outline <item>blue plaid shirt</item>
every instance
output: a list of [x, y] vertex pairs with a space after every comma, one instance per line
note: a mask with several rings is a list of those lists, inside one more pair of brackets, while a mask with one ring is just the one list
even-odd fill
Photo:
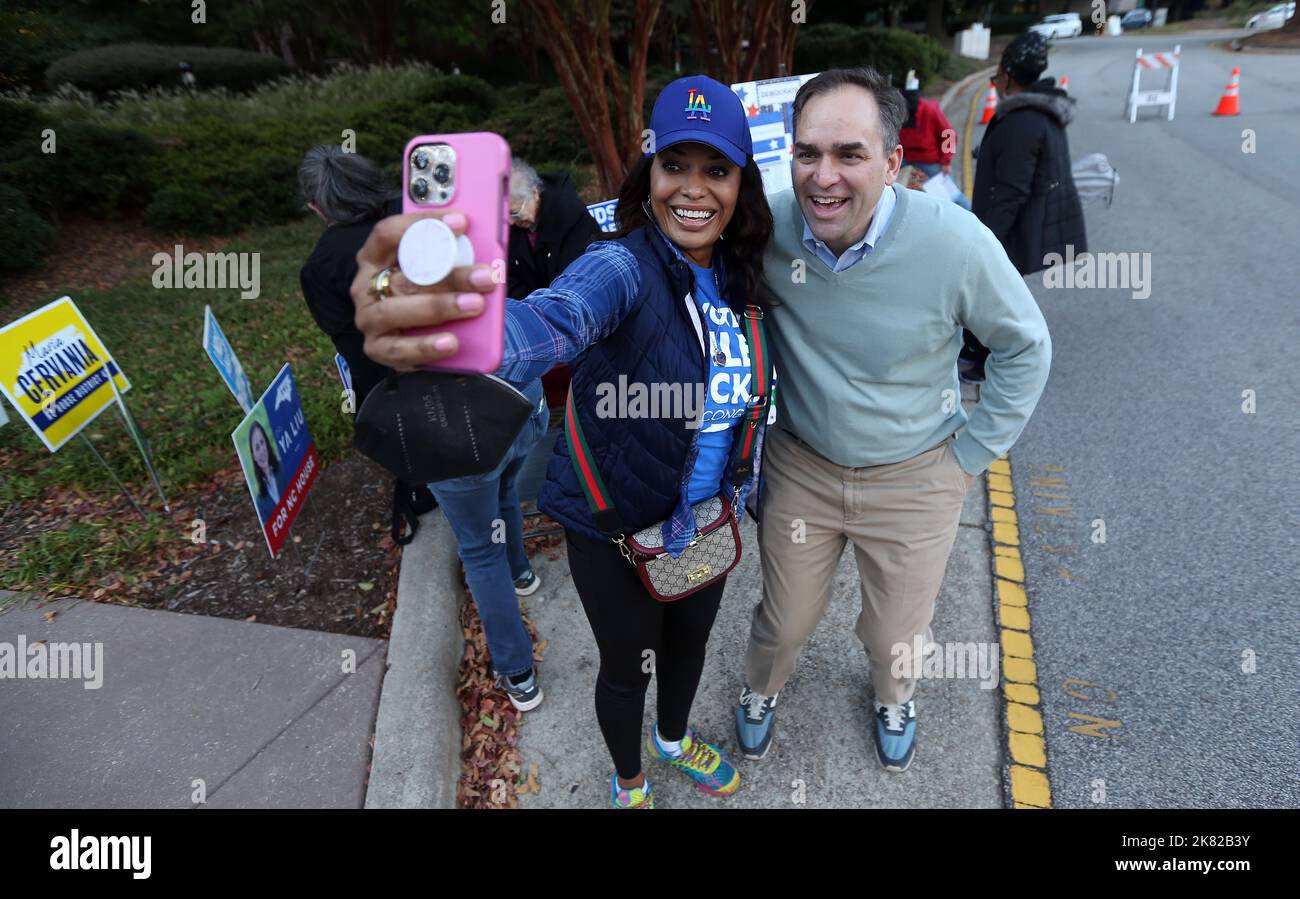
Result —
[[[507, 298], [503, 362], [494, 374], [516, 384], [542, 376], [556, 364], [570, 362], [591, 345], [610, 336], [634, 304], [639, 292], [641, 273], [637, 258], [617, 241], [595, 241], [546, 288], [537, 289], [523, 299]], [[687, 486], [697, 458], [699, 428], [695, 428], [680, 486], [680, 499], [671, 517], [664, 523], [663, 544], [672, 558], [678, 557], [696, 533], [695, 522], [687, 496]], [[680, 260], [686, 261], [677, 246], [667, 239], [656, 223], [652, 225]], [[753, 482], [753, 477], [742, 489], [740, 508]], [[720, 279], [725, 285], [725, 272], [720, 271]], [[720, 254], [714, 264], [721, 264]]]

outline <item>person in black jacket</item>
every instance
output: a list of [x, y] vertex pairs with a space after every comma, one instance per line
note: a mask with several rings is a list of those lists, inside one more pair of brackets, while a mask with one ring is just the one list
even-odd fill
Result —
[[[355, 257], [378, 220], [401, 212], [400, 192], [390, 185], [375, 164], [363, 156], [343, 151], [339, 146], [326, 144], [308, 149], [298, 169], [300, 184], [308, 206], [328, 226], [300, 271], [300, 283], [304, 299], [316, 324], [329, 337], [346, 362], [352, 378], [353, 408], [359, 411], [368, 393], [392, 371], [373, 361], [363, 351], [364, 337], [354, 324], [355, 308], [348, 289], [358, 269]], [[393, 539], [400, 543], [409, 542], [417, 525], [416, 516], [432, 509], [437, 504], [426, 485], [407, 485], [399, 481], [395, 484], [393, 506]], [[411, 530], [402, 537], [402, 518]]]
[[[1040, 34], [1030, 32], [1009, 43], [992, 80], [1000, 98], [994, 118], [989, 124], [979, 149], [973, 196], [973, 211], [999, 240], [1019, 272], [1024, 276], [1046, 268], [1045, 255], [1055, 252], [1066, 256], [1066, 245], [1072, 245], [1076, 255], [1087, 251], [1083, 209], [1073, 180], [1066, 127], [1074, 117], [1074, 102], [1052, 79], [1039, 77], [1047, 67], [1047, 44]], [[962, 356], [964, 380], [983, 381], [983, 364], [989, 352], [967, 331]]]
[[508, 296], [521, 297], [547, 286], [600, 235], [600, 230], [577, 193], [567, 172], [537, 173], [526, 161], [517, 158], [512, 161], [510, 184], [510, 207]]

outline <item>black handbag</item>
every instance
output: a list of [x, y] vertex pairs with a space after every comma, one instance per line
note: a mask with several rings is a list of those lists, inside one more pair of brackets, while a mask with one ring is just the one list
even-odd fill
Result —
[[536, 407], [520, 391], [496, 376], [420, 370], [390, 375], [368, 394], [355, 420], [353, 447], [408, 484], [421, 484], [486, 473], [498, 466]]

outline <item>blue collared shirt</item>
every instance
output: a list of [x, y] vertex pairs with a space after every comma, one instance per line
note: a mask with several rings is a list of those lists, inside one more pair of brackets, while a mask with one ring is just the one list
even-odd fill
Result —
[[894, 211], [897, 201], [893, 187], [890, 186], [883, 190], [863, 239], [848, 248], [837, 257], [826, 244], [815, 238], [805, 218], [802, 244], [834, 272], [841, 272], [853, 266], [870, 252], [886, 229]]

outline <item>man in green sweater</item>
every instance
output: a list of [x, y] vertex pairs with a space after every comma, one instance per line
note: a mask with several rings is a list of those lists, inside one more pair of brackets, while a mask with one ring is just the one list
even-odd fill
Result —
[[[913, 758], [917, 717], [914, 696], [922, 659], [913, 656], [913, 646], [934, 647], [930, 624], [967, 489], [975, 477], [1016, 442], [1047, 381], [1052, 346], [1045, 321], [1024, 281], [993, 234], [965, 209], [895, 184], [903, 152], [897, 135], [907, 115], [903, 96], [871, 68], [826, 71], [802, 86], [794, 103], [793, 188], [770, 197], [776, 228], [765, 260], [766, 276], [778, 299], [767, 314], [779, 393], [777, 419], [763, 448], [759, 535], [763, 574], [763, 597], [754, 610], [736, 729], [743, 754], [761, 759], [770, 747], [777, 696], [795, 667], [796, 657], [828, 608], [831, 583], [846, 541], [854, 545], [863, 603], [855, 630], [867, 653], [875, 695], [875, 744], [879, 764], [891, 771], [905, 771]], [[965, 327], [991, 350], [979, 402], [968, 419], [961, 405], [956, 363]]]

